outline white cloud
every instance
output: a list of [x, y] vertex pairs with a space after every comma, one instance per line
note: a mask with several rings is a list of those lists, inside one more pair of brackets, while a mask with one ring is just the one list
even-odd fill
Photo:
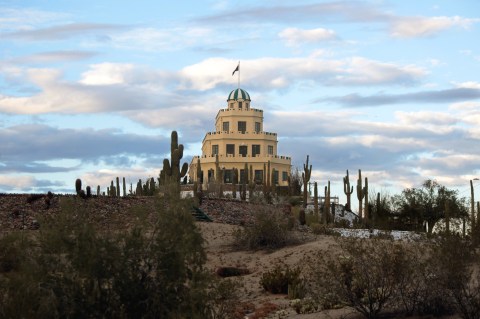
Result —
[[[387, 63], [368, 59], [361, 57], [355, 57], [347, 59], [324, 59], [309, 57], [302, 58], [261, 58], [241, 61], [242, 83], [254, 81], [256, 87], [272, 89], [284, 88], [301, 81], [312, 81], [329, 85], [360, 85], [411, 84], [428, 73], [422, 68], [412, 65], [402, 66], [392, 63]], [[238, 61], [221, 58], [212, 58], [184, 68], [180, 73], [184, 81], [184, 88], [203, 90], [211, 89], [223, 83], [234, 83], [231, 74]]]
[[391, 28], [391, 35], [395, 37], [407, 38], [431, 36], [440, 32], [453, 27], [460, 27], [467, 30], [471, 25], [480, 21], [480, 19], [470, 19], [457, 16], [452, 17], [440, 16], [438, 17], [404, 17], [395, 19], [392, 23]]
[[52, 12], [40, 10], [29, 8], [23, 8], [19, 9], [15, 8], [0, 8], [0, 30], [5, 32], [9, 32], [19, 30], [29, 30], [33, 28], [33, 26], [39, 25], [50, 22], [62, 20], [68, 18], [68, 15], [64, 13]]
[[129, 73], [136, 67], [132, 64], [108, 63], [102, 63], [100, 64], [91, 65], [89, 70], [83, 73], [80, 81], [79, 82], [86, 85], [102, 85], [125, 84], [126, 82], [125, 75]]
[[35, 178], [33, 176], [11, 175], [0, 175], [0, 187], [7, 187], [11, 189], [28, 189], [32, 187], [36, 184]]
[[480, 82], [471, 81], [467, 81], [467, 82], [454, 83], [457, 87], [462, 88], [480, 89]]
[[421, 125], [448, 126], [446, 127], [457, 124], [458, 119], [454, 116], [445, 112], [422, 111], [412, 112], [405, 112], [399, 111], [395, 113], [395, 117], [401, 122], [410, 125]]
[[333, 30], [324, 28], [308, 29], [309, 30], [294, 28], [286, 28], [277, 35], [284, 40], [288, 46], [296, 46], [303, 43], [314, 43], [323, 41], [327, 40], [331, 40], [336, 38], [336, 34]]
[[450, 105], [449, 109], [453, 110], [468, 111], [476, 111], [480, 112], [480, 102], [468, 101], [466, 102], [462, 102], [454, 103]]
[[110, 36], [110, 40], [107, 44], [120, 48], [132, 50], [140, 50], [152, 52], [180, 50], [188, 46], [191, 46], [198, 43], [205, 43], [205, 41], [211, 37], [212, 31], [211, 29], [198, 27], [194, 28], [183, 28], [161, 29], [149, 27], [147, 28], [136, 28], [123, 33], [114, 34]]
[[427, 74], [425, 69], [412, 65], [400, 66], [396, 64], [377, 61], [368, 59], [361, 57], [354, 57], [347, 60], [342, 74], [336, 76], [335, 83], [340, 84], [353, 84], [357, 85], [378, 84], [390, 84], [394, 83], [399, 84], [411, 84]]

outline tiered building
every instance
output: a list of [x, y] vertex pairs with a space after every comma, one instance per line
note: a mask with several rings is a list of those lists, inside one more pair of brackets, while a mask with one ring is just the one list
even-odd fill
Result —
[[251, 166], [255, 179], [255, 183], [262, 184], [267, 174], [264, 169], [270, 161], [270, 176], [272, 176], [272, 182], [279, 186], [287, 186], [291, 168], [291, 158], [277, 155], [278, 142], [276, 133], [267, 132], [263, 131], [263, 110], [252, 108], [249, 94], [244, 90], [237, 88], [230, 93], [227, 100], [227, 108], [220, 109], [215, 119], [215, 131], [206, 133], [202, 143], [202, 155], [193, 157], [190, 166], [189, 173], [191, 181], [197, 181], [197, 162], [199, 158], [202, 172], [198, 177], [202, 184], [206, 184], [214, 179], [216, 175], [216, 158], [218, 154], [218, 167], [224, 171], [224, 183], [232, 183], [232, 170], [236, 168], [239, 173], [239, 183], [243, 181], [245, 163]]

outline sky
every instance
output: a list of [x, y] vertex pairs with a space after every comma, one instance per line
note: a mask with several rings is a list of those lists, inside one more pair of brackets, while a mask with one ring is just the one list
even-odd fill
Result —
[[279, 155], [291, 156], [293, 167], [301, 168], [308, 154], [313, 165], [312, 181], [317, 181], [322, 188], [330, 179], [333, 193], [344, 201], [342, 178], [349, 169], [351, 184], [355, 185], [359, 168], [368, 179], [371, 192], [397, 193], [408, 187], [419, 187], [424, 180], [433, 179], [469, 197], [469, 179], [480, 178], [480, 4], [477, 0], [367, 1], [248, 0], [174, 1], [94, 1], [0, 0], [0, 193], [56, 192], [61, 193], [74, 192], [75, 178], [81, 178], [84, 185], [107, 187], [117, 175], [134, 184], [139, 178], [158, 177], [163, 158], [169, 157], [170, 133], [175, 129], [185, 147], [184, 161], [189, 162], [192, 156], [201, 154], [201, 142], [206, 132], [214, 130], [214, 120], [218, 110], [225, 107], [228, 94], [237, 87], [238, 77], [231, 74], [240, 60], [240, 86], [250, 94], [253, 108], [264, 109], [264, 130], [279, 133]]

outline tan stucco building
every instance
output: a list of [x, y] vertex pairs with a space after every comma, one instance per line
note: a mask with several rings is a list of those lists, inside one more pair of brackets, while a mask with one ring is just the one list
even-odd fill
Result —
[[227, 100], [227, 108], [219, 110], [215, 119], [215, 131], [206, 133], [202, 143], [202, 155], [193, 157], [190, 165], [189, 174], [191, 180], [197, 181], [197, 161], [200, 157], [202, 175], [198, 178], [205, 184], [216, 177], [216, 155], [218, 154], [219, 165], [220, 169], [225, 169], [224, 183], [232, 183], [232, 169], [236, 168], [239, 172], [239, 180], [243, 180], [245, 163], [251, 166], [257, 183], [262, 183], [265, 177], [264, 166], [270, 160], [270, 177], [273, 171], [273, 180], [277, 186], [287, 186], [291, 167], [291, 157], [277, 155], [278, 142], [276, 133], [267, 132], [263, 131], [263, 110], [252, 108], [249, 94], [244, 90], [237, 88], [230, 93]]

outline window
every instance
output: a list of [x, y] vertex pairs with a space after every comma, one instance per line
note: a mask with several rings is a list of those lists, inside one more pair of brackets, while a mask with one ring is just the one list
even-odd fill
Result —
[[255, 170], [254, 175], [255, 176], [254, 181], [258, 184], [263, 183], [263, 170]]
[[273, 172], [273, 184], [276, 185], [279, 183], [279, 171], [278, 171], [274, 169]]
[[226, 154], [229, 155], [233, 155], [234, 157], [235, 153], [235, 145], [233, 144], [227, 144], [226, 147]]
[[232, 183], [232, 170], [224, 170], [224, 183]]
[[247, 146], [239, 146], [239, 153], [242, 157], [246, 157], [247, 156], [248, 148]]
[[242, 109], [242, 102], [238, 102], [239, 108], [240, 109]]
[[274, 151], [273, 153], [274, 149], [272, 145], [268, 145], [268, 153], [269, 155], [273, 155], [274, 153]]
[[252, 146], [252, 157], [257, 157], [255, 156], [260, 155], [260, 145], [255, 144], [253, 145]]
[[229, 122], [223, 122], [223, 131], [229, 132]]
[[218, 145], [212, 145], [212, 156], [214, 156], [218, 154], [219, 154], [218, 147]]
[[258, 133], [261, 131], [261, 123], [259, 122], [255, 122], [255, 132]]
[[230, 108], [234, 108], [234, 103], [230, 103]]
[[245, 133], [246, 131], [246, 122], [244, 121], [238, 121], [238, 131], [243, 132], [241, 133]]
[[284, 181], [284, 182], [288, 180], [288, 172], [284, 171], [282, 173], [282, 181]]
[[249, 103], [247, 101], [245, 104], [247, 111], [249, 107]]

